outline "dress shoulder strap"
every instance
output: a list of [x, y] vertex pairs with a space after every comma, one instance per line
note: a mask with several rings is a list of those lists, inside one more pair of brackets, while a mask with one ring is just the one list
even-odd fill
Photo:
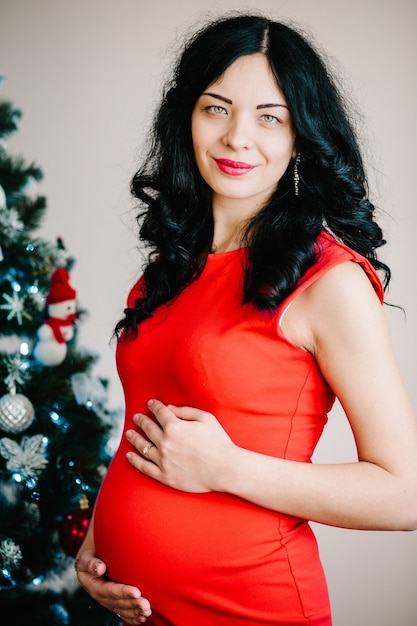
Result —
[[279, 308], [279, 318], [282, 318], [283, 313], [297, 296], [333, 267], [341, 263], [348, 261], [359, 263], [369, 279], [381, 303], [384, 303], [384, 291], [382, 283], [376, 271], [368, 259], [350, 248], [338, 240], [328, 232], [323, 230], [319, 236], [316, 243], [318, 255], [316, 263], [303, 275], [295, 289], [281, 305]]

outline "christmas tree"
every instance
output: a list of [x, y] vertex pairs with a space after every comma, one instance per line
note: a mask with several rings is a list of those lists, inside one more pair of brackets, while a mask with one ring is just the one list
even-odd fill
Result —
[[71, 284], [70, 272], [75, 262], [60, 239], [50, 243], [35, 235], [48, 206], [44, 197], [32, 192], [44, 174], [37, 165], [8, 154], [6, 139], [17, 130], [21, 114], [9, 101], [0, 103], [0, 605], [1, 615], [10, 615], [14, 626], [102, 625], [113, 626], [120, 623], [117, 617], [96, 604], [78, 584], [73, 567], [73, 558], [85, 533], [100, 484], [111, 457], [112, 430], [118, 413], [107, 409], [106, 382], [94, 377], [92, 370], [98, 357], [77, 347], [77, 330], [84, 314], [76, 300], [76, 291]]

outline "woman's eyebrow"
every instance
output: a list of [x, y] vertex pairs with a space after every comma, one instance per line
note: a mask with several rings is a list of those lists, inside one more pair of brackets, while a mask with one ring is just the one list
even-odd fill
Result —
[[288, 109], [288, 106], [282, 103], [268, 103], [264, 104], [261, 104], [257, 105], [256, 109], [270, 108], [275, 107], [282, 107]]
[[229, 104], [232, 104], [232, 100], [218, 94], [217, 94], [210, 92], [205, 92], [201, 95], [205, 95], [213, 97], [222, 101]]
[[[219, 94], [218, 94], [211, 92], [203, 92], [202, 96], [203, 95], [210, 96], [224, 102], [228, 104], [233, 104], [232, 100], [229, 99]], [[283, 107], [288, 109], [288, 106], [282, 103], [264, 103], [266, 104], [261, 104], [257, 105], [256, 109], [260, 109], [276, 107]]]

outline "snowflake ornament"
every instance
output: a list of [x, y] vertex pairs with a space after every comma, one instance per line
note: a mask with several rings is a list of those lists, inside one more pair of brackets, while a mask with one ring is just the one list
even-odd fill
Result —
[[8, 375], [5, 379], [5, 383], [7, 387], [11, 393], [16, 393], [16, 385], [22, 386], [29, 378], [29, 374], [25, 368], [25, 363], [22, 359], [20, 355], [16, 354], [7, 355], [4, 359], [4, 363], [8, 371]]
[[0, 305], [0, 309], [8, 311], [7, 319], [8, 321], [16, 317], [19, 327], [23, 324], [23, 318], [31, 319], [30, 314], [25, 310], [24, 297], [20, 298], [18, 293], [14, 290], [12, 297], [4, 292], [3, 297], [6, 301], [6, 304]]

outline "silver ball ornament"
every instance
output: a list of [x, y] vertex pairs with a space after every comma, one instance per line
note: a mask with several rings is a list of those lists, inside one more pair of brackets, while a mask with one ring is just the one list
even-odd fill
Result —
[[33, 405], [27, 397], [21, 394], [15, 393], [8, 393], [0, 398], [0, 430], [15, 434], [22, 432], [30, 426], [33, 421], [35, 413]]

